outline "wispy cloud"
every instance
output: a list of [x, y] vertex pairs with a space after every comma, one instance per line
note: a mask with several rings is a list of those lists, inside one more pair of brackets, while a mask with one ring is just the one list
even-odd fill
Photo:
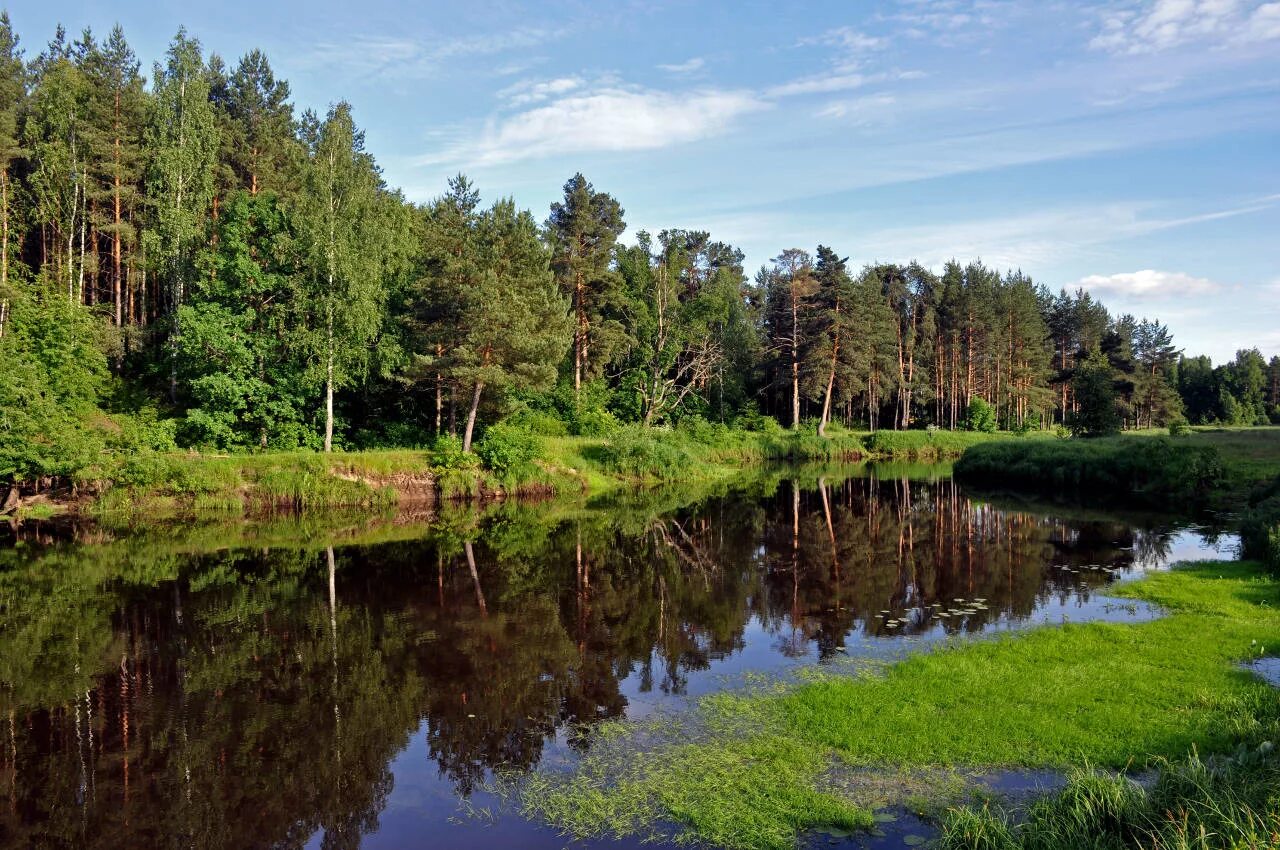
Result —
[[657, 67], [661, 70], [675, 74], [688, 74], [699, 70], [703, 68], [705, 64], [705, 60], [700, 57], [693, 57], [683, 62], [674, 64], [659, 64]]
[[1091, 48], [1119, 54], [1136, 55], [1151, 54], [1191, 44], [1225, 45], [1267, 41], [1280, 38], [1280, 2], [1249, 3], [1242, 0], [1155, 0], [1111, 9], [1103, 14], [1100, 30], [1089, 43]]
[[422, 164], [463, 161], [474, 166], [496, 165], [528, 158], [595, 151], [628, 151], [663, 148], [695, 141], [724, 133], [737, 117], [768, 107], [750, 91], [705, 89], [679, 93], [615, 86], [569, 95], [508, 117], [492, 120], [478, 137], [419, 160]]
[[525, 27], [502, 32], [484, 33], [451, 38], [354, 34], [340, 42], [326, 41], [308, 45], [297, 61], [301, 66], [339, 67], [350, 73], [366, 76], [391, 76], [410, 78], [426, 76], [439, 71], [449, 61], [472, 57], [483, 57], [539, 46], [560, 37], [562, 33], [549, 29]]
[[1079, 280], [1075, 285], [1093, 292], [1112, 295], [1135, 300], [1209, 295], [1222, 291], [1223, 285], [1207, 278], [1197, 277], [1180, 272], [1169, 272], [1149, 269], [1139, 271], [1102, 275], [1089, 275]]
[[805, 77], [767, 88], [764, 92], [766, 96], [775, 98], [820, 93], [829, 93], [859, 88], [867, 84], [869, 78], [859, 73], [836, 73]]

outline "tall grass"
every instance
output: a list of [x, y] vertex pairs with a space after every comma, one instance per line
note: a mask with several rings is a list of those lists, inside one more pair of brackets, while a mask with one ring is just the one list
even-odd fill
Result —
[[1260, 488], [1252, 495], [1249, 507], [1241, 516], [1240, 531], [1242, 556], [1260, 561], [1274, 571], [1280, 571], [1280, 476], [1270, 484]]
[[1116, 438], [1090, 440], [1076, 439], [1069, 440], [1003, 441], [976, 445], [966, 451], [954, 467], [957, 479], [981, 486], [1074, 499], [1121, 500], [1130, 505], [1178, 509], [1206, 502], [1226, 484], [1226, 477], [1221, 458], [1215, 447], [1167, 438]]
[[1194, 752], [1187, 760], [1161, 762], [1158, 780], [1149, 790], [1127, 777], [1084, 768], [1071, 771], [1066, 788], [1055, 796], [1032, 803], [1023, 817], [993, 804], [950, 809], [943, 817], [939, 850], [1139, 850], [1226, 850], [1280, 847], [1280, 761], [1270, 743], [1238, 750], [1234, 755], [1203, 760]]

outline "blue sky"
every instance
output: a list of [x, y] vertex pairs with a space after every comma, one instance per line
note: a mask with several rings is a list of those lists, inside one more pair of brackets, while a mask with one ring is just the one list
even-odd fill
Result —
[[104, 32], [117, 20], [145, 63], [157, 58], [180, 23], [230, 62], [253, 46], [265, 50], [302, 109], [348, 98], [389, 181], [417, 201], [439, 195], [449, 174], [466, 171], [489, 199], [508, 193], [542, 217], [566, 178], [578, 170], [624, 203], [630, 229], [701, 228], [744, 249], [751, 269], [785, 248], [830, 244], [856, 263], [917, 258], [936, 269], [949, 257], [1021, 269], [1053, 288], [1087, 286], [1117, 312], [1161, 317], [1188, 351], [1228, 359], [1238, 347], [1258, 345], [1267, 356], [1280, 353], [1280, 3], [1254, 0], [1163, 0], [1076, 2], [965, 0], [870, 2], [482, 2], [143, 2], [18, 2], [8, 8], [30, 51], [47, 40], [57, 22]]

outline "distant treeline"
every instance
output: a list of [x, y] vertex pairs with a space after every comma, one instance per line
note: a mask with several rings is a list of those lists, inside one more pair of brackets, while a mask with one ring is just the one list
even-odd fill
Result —
[[461, 174], [431, 204], [414, 205], [385, 183], [346, 102], [298, 114], [264, 54], [254, 50], [230, 66], [181, 29], [147, 78], [118, 26], [104, 39], [61, 31], [34, 56], [24, 51], [6, 16], [0, 17], [0, 441], [0, 479], [66, 474], [108, 450], [183, 445], [224, 449], [414, 445], [451, 435], [469, 448], [473, 434], [501, 417], [542, 432], [602, 433], [620, 423], [662, 424], [693, 416], [755, 428], [769, 415], [791, 427], [808, 420], [874, 428], [961, 427], [1024, 429], [1080, 424], [1082, 382], [1128, 427], [1160, 426], [1182, 420], [1250, 424], [1280, 419], [1280, 361], [1246, 349], [1225, 366], [1181, 355], [1164, 324], [1111, 314], [1086, 292], [1054, 293], [1023, 274], [949, 262], [939, 275], [917, 263], [858, 266], [832, 248], [788, 249], [750, 277], [741, 251], [700, 230], [671, 229], [621, 242], [625, 213], [618, 201], [575, 174], [544, 220], [504, 199], [482, 209], [476, 188]]

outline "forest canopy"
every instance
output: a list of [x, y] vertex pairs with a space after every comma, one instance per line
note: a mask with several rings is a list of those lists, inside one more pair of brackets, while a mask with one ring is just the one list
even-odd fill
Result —
[[1064, 427], [1086, 434], [1180, 423], [1249, 425], [1280, 421], [1280, 359], [1244, 348], [1227, 364], [1184, 354], [1159, 319], [1114, 315], [1086, 291], [1052, 291], [1023, 272], [954, 261], [935, 271], [917, 262], [861, 264], [832, 246], [789, 247], [751, 274], [740, 250], [703, 230], [675, 228], [628, 234], [622, 202], [576, 173], [544, 216], [505, 198], [486, 206], [468, 177], [456, 175], [433, 202], [414, 204], [386, 183], [348, 102], [299, 113], [266, 56], [256, 49], [230, 64], [181, 29], [147, 75], [118, 25], [108, 34], [56, 32], [44, 48], [28, 50], [4, 14], [0, 27], [0, 481], [66, 476], [91, 467], [104, 452], [183, 447], [216, 450], [316, 449], [415, 446], [456, 439], [462, 451], [495, 422], [538, 434], [602, 434], [628, 422], [658, 427], [695, 417], [745, 428], [817, 426], [1026, 430]]

